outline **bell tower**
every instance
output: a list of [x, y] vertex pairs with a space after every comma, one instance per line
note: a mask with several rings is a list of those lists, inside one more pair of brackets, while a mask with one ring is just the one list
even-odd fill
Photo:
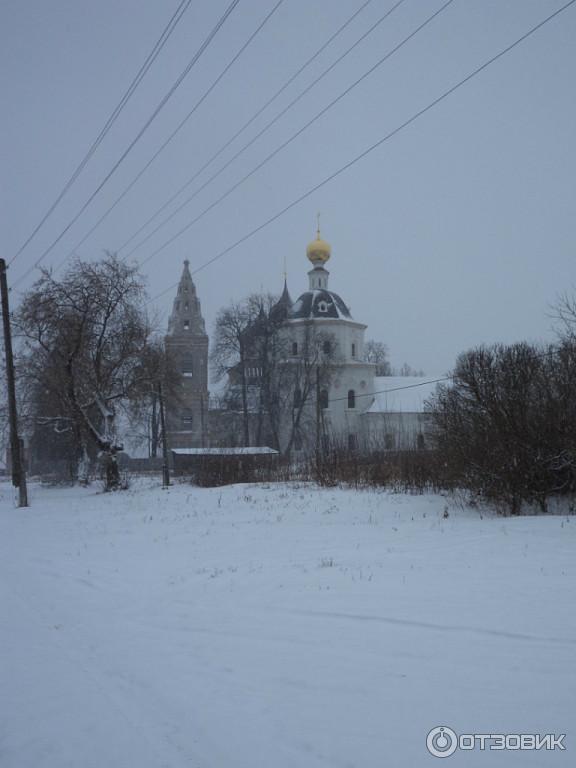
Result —
[[166, 428], [169, 448], [183, 448], [202, 447], [207, 444], [208, 430], [208, 339], [201, 311], [201, 307], [189, 269], [189, 261], [185, 260], [181, 277], [168, 324], [168, 331], [165, 339], [167, 352], [171, 354], [181, 374], [181, 382], [177, 396], [168, 399], [166, 403]]

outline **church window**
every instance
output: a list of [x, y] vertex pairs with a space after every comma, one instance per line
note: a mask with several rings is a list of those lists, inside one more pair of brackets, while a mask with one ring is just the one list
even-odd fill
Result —
[[355, 392], [352, 388], [348, 392], [347, 401], [348, 399], [348, 408], [353, 410], [356, 406], [356, 399]]
[[319, 394], [320, 408], [325, 410], [328, 409], [329, 405], [329, 401], [328, 392], [326, 389], [322, 389]]
[[185, 330], [191, 329], [190, 328], [190, 321], [186, 319], [185, 321], [184, 319], [183, 326]]
[[352, 433], [348, 435], [348, 450], [353, 451], [357, 449], [357, 435]]
[[294, 396], [294, 408], [298, 408], [301, 406], [302, 400], [302, 392], [300, 388], [299, 387], [295, 389]]
[[384, 440], [385, 448], [389, 450], [393, 450], [395, 448], [396, 442], [395, 438], [395, 434], [391, 432], [387, 432], [384, 436]]
[[320, 301], [318, 304], [318, 311], [323, 314], [327, 313], [328, 309], [328, 303], [325, 301]]
[[323, 342], [322, 349], [325, 355], [326, 354], [330, 354], [331, 350], [331, 345], [330, 341], [327, 340]]
[[192, 377], [193, 373], [193, 359], [191, 355], [186, 355], [182, 358], [181, 365], [181, 372], [184, 377]]
[[298, 354], [298, 344], [297, 342], [293, 342], [292, 345], [292, 355], [294, 355], [294, 356]]
[[355, 343], [352, 343], [351, 346], [351, 355], [354, 359], [356, 356], [356, 347]]

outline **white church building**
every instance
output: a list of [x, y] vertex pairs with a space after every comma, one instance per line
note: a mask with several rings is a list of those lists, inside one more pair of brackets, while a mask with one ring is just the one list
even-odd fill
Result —
[[334, 344], [334, 373], [319, 394], [324, 433], [337, 437], [351, 449], [366, 445], [394, 450], [425, 446], [427, 417], [425, 413], [425, 402], [436, 386], [419, 377], [375, 377], [375, 365], [364, 361], [364, 350], [366, 325], [353, 318], [345, 301], [329, 287], [329, 274], [326, 265], [331, 256], [331, 245], [321, 238], [319, 229], [316, 239], [307, 246], [306, 255], [313, 267], [308, 271], [309, 288], [287, 309], [286, 332], [291, 338], [293, 355], [297, 355], [304, 346], [312, 325], [314, 332], [326, 335], [326, 345]]
[[[306, 255], [311, 267], [308, 272], [308, 289], [293, 302], [285, 285], [283, 294], [271, 312], [282, 312], [282, 331], [284, 340], [286, 377], [310, 354], [312, 337], [319, 346], [318, 370], [322, 367], [322, 378], [308, 395], [306, 418], [302, 418], [295, 440], [293, 412], [286, 416], [280, 428], [276, 447], [283, 451], [289, 445], [295, 453], [318, 444], [320, 423], [322, 441], [333, 439], [353, 450], [364, 446], [389, 450], [426, 447], [427, 417], [424, 404], [436, 386], [418, 377], [375, 377], [375, 365], [364, 361], [364, 350], [366, 325], [353, 317], [346, 303], [329, 285], [330, 275], [326, 267], [331, 255], [331, 245], [322, 239], [318, 230], [316, 239], [307, 246]], [[183, 390], [178, 401], [167, 405], [169, 438], [173, 448], [206, 448], [212, 445], [239, 445], [238, 405], [209, 410], [208, 375], [208, 339], [194, 285], [186, 261], [170, 319], [166, 342], [182, 362]], [[253, 381], [250, 403], [255, 418], [258, 401], [257, 386]], [[299, 393], [294, 391], [294, 407], [298, 404]]]

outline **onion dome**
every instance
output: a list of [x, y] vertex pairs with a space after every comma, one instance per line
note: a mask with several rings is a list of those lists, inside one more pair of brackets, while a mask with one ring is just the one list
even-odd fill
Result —
[[317, 235], [315, 240], [308, 244], [306, 251], [308, 259], [316, 266], [321, 266], [327, 262], [331, 255], [331, 245], [320, 237], [320, 229], [318, 224]]

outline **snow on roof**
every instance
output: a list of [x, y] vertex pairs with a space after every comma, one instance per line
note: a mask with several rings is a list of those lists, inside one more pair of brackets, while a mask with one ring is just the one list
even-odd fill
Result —
[[288, 319], [302, 319], [319, 318], [342, 319], [352, 319], [350, 312], [345, 303], [339, 295], [326, 289], [313, 289], [302, 294], [292, 306], [288, 314]]
[[389, 376], [391, 377], [375, 377], [374, 382], [375, 399], [368, 411], [370, 413], [390, 412], [419, 413], [425, 412], [424, 403], [435, 391], [437, 384], [431, 380], [439, 378], [435, 376], [421, 377], [414, 377], [410, 376], [402, 377]]
[[186, 448], [172, 449], [172, 453], [179, 455], [255, 455], [264, 455], [278, 454], [278, 451], [267, 447], [226, 447], [222, 448]]

